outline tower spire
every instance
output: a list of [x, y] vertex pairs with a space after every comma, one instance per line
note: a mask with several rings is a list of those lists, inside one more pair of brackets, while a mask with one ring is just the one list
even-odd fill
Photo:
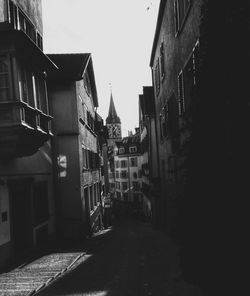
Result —
[[109, 123], [121, 123], [119, 116], [117, 114], [114, 103], [112, 92], [112, 88], [111, 83], [109, 83], [110, 87], [110, 101], [108, 117], [106, 119], [106, 124]]

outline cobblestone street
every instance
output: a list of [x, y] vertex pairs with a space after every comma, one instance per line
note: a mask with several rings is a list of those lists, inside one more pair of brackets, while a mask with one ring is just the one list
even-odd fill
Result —
[[81, 257], [77, 262], [77, 266], [73, 271], [68, 273], [39, 293], [39, 296], [66, 295], [71, 296], [82, 295], [109, 296], [113, 295], [120, 296], [168, 295], [179, 296], [203, 296], [202, 292], [196, 287], [191, 286], [184, 282], [181, 278], [178, 262], [178, 254], [177, 249], [169, 239], [165, 235], [158, 231], [153, 230], [149, 224], [134, 220], [126, 220], [121, 222], [113, 228], [98, 234], [86, 242], [87, 255]]

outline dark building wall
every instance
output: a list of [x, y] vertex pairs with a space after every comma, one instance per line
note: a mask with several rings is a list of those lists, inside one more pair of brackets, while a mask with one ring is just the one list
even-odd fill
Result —
[[[33, 230], [29, 234], [29, 240], [30, 242], [29, 249], [39, 245], [42, 241], [47, 239], [55, 234], [55, 212], [54, 187], [52, 169], [52, 162], [50, 142], [47, 142], [39, 151], [32, 156], [14, 159], [6, 163], [0, 163], [0, 179], [2, 182], [0, 195], [0, 208], [1, 220], [5, 214], [7, 218], [0, 225], [1, 234], [0, 237], [0, 266], [10, 262], [14, 257], [22, 251], [20, 247], [15, 244], [16, 234], [13, 229], [18, 229], [19, 235], [25, 235], [26, 231], [23, 223], [18, 223], [18, 219], [22, 213], [24, 202], [21, 207], [17, 208], [18, 207], [17, 203], [14, 203], [13, 189], [20, 185], [21, 189], [22, 184], [28, 180], [30, 188], [29, 197], [27, 201], [28, 214], [31, 218], [29, 227]], [[36, 201], [40, 202], [44, 201], [43, 206], [45, 207], [41, 210], [42, 216], [38, 214], [36, 210], [33, 206]], [[47, 191], [42, 196], [37, 194], [36, 187], [44, 184], [43, 188]], [[42, 228], [46, 230], [45, 231], [42, 238], [40, 235]], [[20, 200], [24, 197], [20, 196]], [[26, 241], [24, 237], [22, 241]]]
[[58, 219], [58, 228], [60, 234], [67, 238], [77, 238], [83, 236], [83, 210], [81, 202], [81, 185], [79, 148], [79, 131], [77, 103], [75, 84], [67, 81], [63, 83], [49, 83], [48, 89], [51, 113], [53, 114], [54, 119], [52, 127], [55, 136], [53, 142], [54, 159], [56, 164], [55, 171], [54, 169], [57, 187], [56, 185], [56, 194]]
[[[78, 239], [90, 234], [100, 228], [101, 215], [100, 206], [101, 185], [100, 170], [100, 161], [97, 134], [95, 128], [96, 126], [95, 117], [96, 119], [95, 108], [97, 104], [97, 99], [94, 95], [94, 88], [90, 88], [91, 84], [87, 83], [86, 75], [92, 71], [92, 64], [89, 63], [83, 75], [83, 79], [71, 77], [64, 79], [49, 80], [48, 86], [48, 90], [52, 114], [54, 118], [53, 131], [55, 135], [53, 143], [54, 151], [54, 158], [57, 163], [57, 168], [55, 171], [57, 182], [57, 200], [59, 207], [58, 214], [60, 218], [59, 227], [61, 233], [64, 237], [69, 238]], [[64, 59], [73, 59], [76, 55], [65, 55]], [[67, 72], [67, 66], [64, 66], [63, 71]]]
[[[163, 17], [162, 38], [166, 38], [166, 74], [161, 85], [158, 98], [156, 92], [156, 113], [159, 117], [161, 108], [172, 92], [179, 101], [180, 89], [178, 85], [178, 75], [180, 71], [188, 69], [190, 59], [195, 54], [195, 83], [189, 91], [188, 98], [189, 108], [178, 119], [178, 131], [179, 141], [177, 149], [173, 151], [173, 139], [165, 137], [162, 142], [159, 135], [159, 150], [161, 169], [161, 182], [167, 185], [162, 187], [162, 225], [182, 246], [181, 256], [185, 276], [188, 280], [201, 284], [208, 289], [226, 282], [228, 278], [235, 276], [235, 267], [229, 266], [227, 259], [237, 248], [236, 244], [231, 241], [230, 237], [235, 237], [244, 245], [246, 228], [245, 198], [249, 193], [248, 182], [249, 174], [242, 173], [249, 167], [249, 117], [249, 102], [246, 77], [242, 65], [249, 64], [249, 15], [249, 3], [233, 4], [223, 1], [218, 5], [210, 1], [191, 1], [191, 8], [180, 32], [174, 37], [173, 8], [174, 1], [167, 1], [165, 8], [165, 17]], [[156, 54], [160, 55], [160, 46], [161, 40], [157, 39]], [[161, 126], [157, 117], [157, 129], [161, 134]], [[155, 65], [156, 59], [154, 55], [150, 65]], [[197, 38], [199, 42], [194, 53]], [[175, 160], [172, 165], [169, 158]], [[174, 174], [171, 178], [171, 170]], [[237, 265], [236, 260], [232, 263]]]
[[79, 134], [79, 129], [77, 104], [75, 87], [75, 83], [67, 81], [62, 82], [53, 84], [51, 83], [48, 84], [48, 89], [51, 107], [51, 110], [53, 110], [53, 115], [57, 121], [52, 124], [54, 133], [59, 134]]
[[[190, 134], [189, 130], [183, 130], [182, 127], [184, 120], [178, 114], [179, 97], [178, 80], [179, 73], [183, 70], [191, 55], [199, 36], [200, 9], [202, 1], [192, 1], [190, 7], [186, 13], [186, 17], [177, 33], [175, 26], [174, 1], [167, 1], [162, 16], [162, 21], [159, 25], [158, 35], [155, 36], [154, 45], [151, 60], [152, 73], [154, 86], [156, 114], [156, 121], [159, 161], [159, 170], [161, 182], [161, 207], [160, 222], [172, 235], [177, 236], [178, 210], [178, 204], [184, 189], [183, 187], [185, 182], [183, 172], [177, 172], [177, 167], [182, 165], [183, 160], [181, 155], [178, 159], [176, 149], [180, 148]], [[164, 118], [166, 105], [169, 110], [168, 119]], [[157, 66], [159, 69], [159, 86], [157, 89]], [[164, 66], [164, 70], [162, 70], [161, 59], [163, 59]], [[169, 124], [167, 120], [171, 121]]]

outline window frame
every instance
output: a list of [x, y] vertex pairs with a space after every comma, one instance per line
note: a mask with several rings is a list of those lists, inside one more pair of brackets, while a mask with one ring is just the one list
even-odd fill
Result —
[[[136, 157], [131, 157], [130, 160], [130, 166], [133, 167], [137, 167], [138, 165], [138, 158]], [[135, 161], [134, 165], [133, 162], [133, 161]]]
[[174, 3], [174, 17], [175, 37], [179, 36], [179, 35], [183, 29], [187, 18], [191, 7], [192, 1], [193, 0], [175, 0]]
[[[11, 71], [10, 58], [8, 54], [0, 54], [0, 61], [2, 60], [4, 65], [4, 63], [6, 63], [7, 71], [1, 72], [0, 75], [6, 76], [5, 77], [7, 83], [7, 87], [5, 86], [0, 87], [0, 89], [6, 90], [6, 100], [4, 101], [11, 101], [12, 99], [13, 94], [12, 91], [11, 74], [12, 74]], [[0, 100], [1, 102], [1, 97]], [[7, 75], [7, 79], [6, 77]]]
[[160, 67], [160, 71], [161, 83], [164, 80], [165, 76], [165, 53], [164, 42], [162, 41], [160, 45], [160, 63], [159, 61]]
[[119, 154], [124, 154], [125, 152], [125, 148], [124, 147], [120, 147], [119, 150]]
[[136, 153], [137, 151], [137, 147], [135, 146], [130, 146], [129, 148], [129, 152], [132, 153]]

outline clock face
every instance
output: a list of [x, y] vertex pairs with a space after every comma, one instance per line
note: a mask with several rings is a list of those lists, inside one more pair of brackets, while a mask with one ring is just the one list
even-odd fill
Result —
[[108, 129], [109, 137], [112, 138], [119, 138], [121, 137], [121, 133], [120, 126], [116, 124], [113, 124], [109, 125]]

